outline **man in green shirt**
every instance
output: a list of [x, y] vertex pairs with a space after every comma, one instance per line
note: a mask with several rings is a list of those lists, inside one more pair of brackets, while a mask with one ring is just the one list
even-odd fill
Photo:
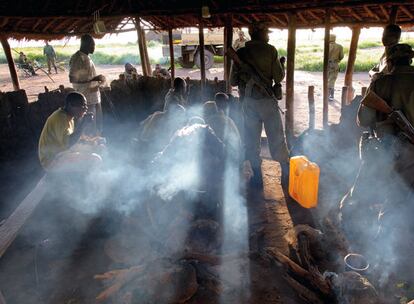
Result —
[[46, 56], [48, 68], [48, 72], [50, 75], [51, 71], [51, 66], [53, 65], [56, 75], [57, 73], [57, 69], [55, 61], [56, 61], [56, 54], [53, 47], [47, 43], [49, 42], [47, 41], [45, 41], [46, 46], [45, 44], [43, 51], [43, 54]]
[[[259, 87], [255, 83], [248, 71], [244, 71], [241, 67], [234, 65], [231, 75], [231, 84], [238, 87], [243, 106], [245, 126], [245, 154], [246, 160], [250, 161], [254, 174], [252, 182], [254, 186], [262, 187], [261, 160], [260, 156], [261, 146], [261, 136], [263, 124], [267, 135], [270, 152], [273, 159], [279, 162], [282, 168], [282, 186], [286, 187], [288, 182], [289, 160], [289, 154], [286, 142], [285, 132], [283, 128], [282, 121], [277, 102]], [[279, 86], [285, 75], [284, 69], [280, 61], [276, 48], [269, 44], [269, 30], [265, 23], [261, 22], [249, 25], [249, 34], [252, 40], [246, 42], [245, 47], [239, 49], [237, 53], [240, 59], [244, 62], [255, 68], [266, 80], [269, 86], [274, 85]]]

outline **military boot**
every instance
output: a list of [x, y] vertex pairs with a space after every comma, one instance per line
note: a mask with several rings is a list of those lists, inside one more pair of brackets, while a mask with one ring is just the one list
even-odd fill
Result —
[[329, 98], [328, 96], [330, 102], [334, 101], [334, 88], [329, 88]]

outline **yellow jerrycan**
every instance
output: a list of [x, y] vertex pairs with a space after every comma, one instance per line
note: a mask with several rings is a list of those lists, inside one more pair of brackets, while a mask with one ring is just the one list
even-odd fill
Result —
[[312, 208], [317, 206], [318, 200], [318, 193], [319, 177], [320, 171], [319, 166], [315, 163], [309, 161], [306, 156], [295, 156], [290, 158], [289, 190], [290, 196], [298, 202], [302, 206], [306, 208]]

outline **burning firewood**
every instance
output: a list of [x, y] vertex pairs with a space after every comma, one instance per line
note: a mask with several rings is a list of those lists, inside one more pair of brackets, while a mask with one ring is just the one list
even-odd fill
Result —
[[168, 303], [183, 303], [192, 297], [197, 290], [198, 286], [195, 269], [190, 263], [184, 261], [179, 263], [173, 263], [164, 260], [152, 263], [145, 266], [141, 266], [133, 267], [128, 269], [108, 272], [102, 275], [95, 276], [95, 279], [104, 280], [108, 280], [112, 283], [108, 288], [99, 294], [96, 298], [97, 302], [103, 302], [114, 296], [119, 292], [132, 292], [132, 298], [137, 299], [143, 296], [151, 303], [163, 302]]

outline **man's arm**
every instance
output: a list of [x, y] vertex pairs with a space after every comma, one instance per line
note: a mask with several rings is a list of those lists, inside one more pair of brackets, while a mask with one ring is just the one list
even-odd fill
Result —
[[339, 56], [339, 61], [341, 61], [344, 57], [343, 47], [340, 45], [339, 44], [340, 49]]
[[272, 71], [273, 81], [274, 79], [275, 83], [279, 83], [283, 80], [285, 76], [285, 72], [283, 67], [279, 59], [277, 50], [274, 47], [274, 56], [272, 60]]
[[85, 114], [80, 123], [75, 129], [73, 133], [69, 136], [68, 147], [69, 148], [71, 147], [78, 142], [83, 130], [87, 124], [92, 122], [93, 120], [94, 119], [92, 114], [88, 113], [86, 114]]
[[[357, 125], [361, 127], [374, 127], [376, 123], [376, 111], [366, 106], [361, 103], [358, 110], [357, 117]], [[367, 96], [369, 92], [374, 89], [375, 82], [372, 82], [366, 93]]]

